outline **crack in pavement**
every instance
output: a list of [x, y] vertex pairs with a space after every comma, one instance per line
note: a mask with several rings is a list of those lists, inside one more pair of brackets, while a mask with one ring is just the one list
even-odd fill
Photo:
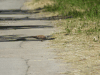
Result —
[[28, 75], [28, 71], [30, 67], [28, 64], [29, 59], [27, 59], [25, 60], [27, 67], [26, 74], [24, 75]]
[[23, 42], [23, 40], [19, 45], [20, 48], [24, 48], [22, 46]]

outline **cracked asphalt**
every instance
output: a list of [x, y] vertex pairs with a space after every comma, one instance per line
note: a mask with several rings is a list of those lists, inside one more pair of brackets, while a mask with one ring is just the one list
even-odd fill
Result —
[[[55, 30], [51, 21], [47, 20], [42, 20], [41, 18], [37, 17], [36, 13], [32, 13], [34, 14], [28, 12], [28, 8], [24, 5], [24, 2], [26, 2], [26, 0], [0, 0], [0, 75], [64, 75], [65, 73], [65, 72], [69, 70], [68, 65], [66, 69], [66, 64], [61, 62], [62, 60], [53, 59], [57, 57], [55, 53], [56, 50], [52, 48], [47, 48], [49, 47], [48, 42], [49, 44], [49, 40], [46, 40], [42, 42], [40, 40], [32, 38], [27, 38], [28, 36], [41, 35], [45, 35], [47, 36], [52, 34]], [[23, 36], [24, 38], [24, 39], [22, 38]]]

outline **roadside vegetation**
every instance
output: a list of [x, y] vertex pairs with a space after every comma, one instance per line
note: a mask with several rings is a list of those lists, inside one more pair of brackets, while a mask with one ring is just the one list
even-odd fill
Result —
[[73, 16], [73, 18], [63, 19], [53, 21], [54, 24], [55, 22], [55, 26], [57, 26], [59, 30], [59, 31], [53, 34], [53, 37], [57, 38], [50, 43], [52, 43], [52, 47], [59, 48], [62, 50], [56, 54], [62, 57], [58, 58], [61, 59], [65, 59], [63, 60], [67, 63], [72, 63], [73, 69], [75, 69], [75, 70], [70, 72], [66, 72], [66, 75], [100, 75], [100, 38], [99, 40], [100, 36], [100, 0], [32, 0], [34, 1], [28, 4], [28, 5], [30, 4], [33, 9], [33, 6], [37, 8], [43, 8], [43, 14], [48, 13], [47, 15], [52, 16], [56, 15], [67, 16]]

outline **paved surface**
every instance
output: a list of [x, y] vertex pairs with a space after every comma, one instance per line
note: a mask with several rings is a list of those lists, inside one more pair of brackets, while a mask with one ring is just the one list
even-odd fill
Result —
[[[62, 75], [67, 71], [69, 70], [68, 65], [66, 69], [66, 64], [60, 62], [60, 60], [53, 59], [57, 57], [54, 52], [56, 50], [48, 48], [47, 49], [49, 41], [47, 40], [46, 40], [42, 42], [39, 40], [32, 38], [27, 38], [28, 36], [39, 35], [49, 35], [53, 33], [55, 29], [51, 23], [51, 22], [46, 20], [42, 20], [36, 19], [36, 15], [35, 14], [31, 14], [26, 11], [27, 8], [24, 5], [23, 8], [22, 6], [25, 1], [26, 0], [0, 0], [0, 10], [2, 10], [0, 14], [0, 75]], [[21, 6], [23, 9], [21, 11]], [[19, 14], [21, 15], [23, 16], [19, 16]], [[21, 38], [24, 37], [24, 39]], [[13, 11], [14, 10], [16, 11]], [[26, 13], [28, 14], [25, 14]]]
[[20, 9], [23, 5], [23, 3], [27, 0], [0, 0], [0, 10], [6, 10], [15, 9], [13, 10], [17, 9]]
[[[18, 58], [14, 59], [16, 58], [0, 58], [0, 75], [25, 75], [27, 70], [27, 62], [26, 64], [25, 60]], [[26, 59], [26, 61], [27, 61], [27, 60]]]

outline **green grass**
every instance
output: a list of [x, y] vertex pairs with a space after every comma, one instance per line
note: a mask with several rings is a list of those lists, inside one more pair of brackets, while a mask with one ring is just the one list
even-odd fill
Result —
[[[45, 10], [51, 12], [59, 12], [59, 15], [66, 16], [73, 16], [73, 18], [80, 18], [80, 21], [84, 21], [84, 23], [80, 24], [81, 27], [80, 27], [77, 25], [78, 21], [75, 26], [75, 23], [68, 23], [70, 24], [66, 25], [65, 30], [67, 33], [71, 33], [71, 31], [75, 28], [77, 28], [77, 31], [75, 32], [80, 33], [86, 33], [87, 35], [94, 34], [100, 32], [100, 20], [99, 22], [100, 18], [100, 0], [52, 0], [55, 2], [54, 5], [50, 5], [44, 6]], [[90, 21], [91, 19], [92, 23], [95, 22], [97, 23], [95, 24], [88, 23], [88, 21]], [[84, 29], [86, 28], [88, 27], [88, 29]], [[69, 20], [67, 19], [66, 19], [67, 21]], [[86, 20], [87, 22], [85, 22]], [[93, 26], [95, 25], [95, 27]]]
[[35, 2], [41, 1], [39, 0], [35, 0]]
[[[51, 6], [52, 5], [50, 5], [43, 7], [47, 10], [45, 11], [54, 11], [52, 12], [58, 11], [60, 14], [65, 16], [66, 15], [71, 15], [75, 17], [81, 17], [85, 16], [90, 17], [98, 17], [99, 19], [100, 15], [100, 0], [54, 0], [55, 4]], [[84, 10], [84, 12], [80, 11], [83, 10]]]

